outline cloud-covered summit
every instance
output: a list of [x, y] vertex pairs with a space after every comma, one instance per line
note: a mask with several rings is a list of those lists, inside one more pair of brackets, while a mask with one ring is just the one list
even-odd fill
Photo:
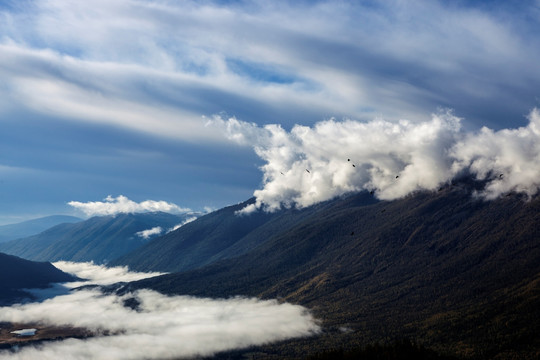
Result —
[[217, 116], [210, 122], [215, 126], [221, 127], [230, 139], [244, 145], [252, 145], [256, 153], [265, 163], [261, 168], [263, 175], [263, 187], [254, 192], [257, 201], [242, 211], [249, 212], [259, 209], [274, 211], [282, 207], [305, 207], [350, 192], [365, 190], [373, 191], [378, 198], [385, 200], [397, 199], [418, 190], [434, 190], [458, 175], [467, 172], [479, 179], [488, 181], [486, 187], [479, 195], [491, 199], [510, 191], [522, 192], [530, 196], [536, 194], [540, 185], [540, 112], [536, 108], [530, 113], [528, 125], [520, 128], [495, 131], [484, 127], [478, 132], [465, 132], [462, 127], [462, 120], [448, 110], [433, 115], [430, 121], [414, 122], [404, 120], [394, 122], [376, 119], [369, 122], [329, 120], [317, 123], [312, 127], [296, 125], [289, 132], [278, 125], [267, 125], [263, 127], [232, 118], [225, 120]]
[[175, 204], [164, 201], [147, 200], [138, 203], [129, 199], [125, 196], [121, 195], [115, 198], [109, 195], [102, 201], [88, 202], [71, 201], [67, 204], [83, 212], [88, 216], [113, 215], [121, 213], [133, 213], [156, 212], [161, 211], [171, 213], [188, 213], [192, 210], [188, 208], [182, 208]]

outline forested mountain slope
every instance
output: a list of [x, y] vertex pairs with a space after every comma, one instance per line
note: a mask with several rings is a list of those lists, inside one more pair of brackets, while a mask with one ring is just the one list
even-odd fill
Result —
[[157, 227], [161, 227], [164, 232], [185, 220], [188, 215], [176, 215], [161, 212], [130, 214], [120, 214], [113, 216], [99, 216], [74, 224], [60, 224], [37, 235], [0, 244], [0, 251], [31, 260], [42, 261], [56, 261], [60, 260], [79, 261], [93, 261], [97, 263], [104, 263], [123, 255], [147, 243], [149, 240], [137, 233]]
[[461, 183], [433, 192], [418, 193], [392, 202], [367, 202], [365, 193], [336, 200], [311, 208], [309, 216], [277, 231], [254, 249], [238, 257], [220, 261], [199, 269], [145, 280], [132, 284], [131, 288], [150, 287], [165, 293], [218, 297], [241, 295], [280, 299], [308, 306], [323, 322], [326, 334], [314, 340], [293, 341], [279, 351], [317, 350], [341, 345], [362, 344], [396, 338], [413, 338], [445, 352], [482, 358], [513, 356], [532, 359], [540, 348], [540, 324], [534, 320], [540, 317], [540, 197], [528, 200], [514, 194], [492, 201], [484, 201], [473, 196], [474, 184]]
[[66, 282], [75, 280], [76, 278], [58, 269], [51, 264], [46, 262], [35, 262], [26, 260], [6, 254], [0, 253], [0, 305], [10, 304], [10, 301], [24, 298], [28, 296], [22, 289], [31, 288], [38, 288], [47, 287], [50, 283], [59, 282]]
[[[267, 241], [277, 234], [295, 226], [311, 216], [318, 213], [331, 203], [321, 204], [301, 210], [290, 209], [272, 213], [259, 212], [248, 215], [237, 215], [236, 212], [251, 203], [253, 198], [243, 203], [224, 208], [201, 217], [175, 231], [154, 240], [132, 252], [112, 262], [111, 265], [128, 265], [131, 269], [139, 271], [153, 271], [176, 272], [197, 268], [221, 260], [235, 257], [248, 252]], [[365, 204], [376, 202], [373, 196], [364, 194], [360, 199]]]

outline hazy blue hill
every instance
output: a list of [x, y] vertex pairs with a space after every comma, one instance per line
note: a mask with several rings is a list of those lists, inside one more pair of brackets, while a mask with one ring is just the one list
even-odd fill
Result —
[[83, 220], [77, 217], [62, 215], [54, 215], [30, 220], [19, 223], [0, 226], [0, 243], [25, 237], [37, 234], [56, 225], [64, 223], [73, 223], [81, 221]]
[[[276, 234], [285, 231], [320, 212], [322, 208], [328, 207], [330, 203], [324, 203], [301, 210], [290, 209], [273, 213], [257, 212], [249, 215], [239, 216], [234, 213], [255, 200], [251, 199], [243, 203], [227, 207], [201, 217], [177, 230], [166, 235], [155, 239], [147, 244], [113, 261], [110, 265], [128, 265], [131, 269], [139, 271], [154, 271], [177, 272], [204, 266], [220, 260], [236, 257], [250, 251], [271, 238]], [[370, 195], [365, 194], [356, 200], [366, 205], [377, 201]]]
[[21, 289], [30, 288], [38, 288], [47, 287], [50, 283], [59, 282], [66, 282], [76, 280], [73, 276], [65, 273], [61, 271], [48, 262], [35, 262], [26, 260], [6, 254], [0, 253], [0, 305], [5, 304], [17, 299], [27, 297], [27, 294], [21, 291]]
[[145, 244], [149, 241], [135, 234], [138, 232], [160, 226], [166, 231], [186, 219], [186, 215], [175, 215], [159, 212], [154, 213], [132, 214], [119, 214], [115, 216], [104, 216], [96, 217], [74, 224], [61, 224], [53, 227], [37, 235], [0, 244], [0, 251], [22, 257], [29, 260], [48, 261], [66, 260], [75, 261], [93, 261], [97, 263], [105, 263], [110, 260], [123, 255]]
[[[444, 352], [481, 358], [533, 358], [540, 347], [540, 323], [534, 319], [540, 318], [540, 197], [527, 202], [514, 194], [494, 201], [484, 201], [473, 198], [471, 184], [458, 184], [434, 193], [419, 193], [397, 201], [372, 203], [365, 201], [366, 193], [321, 204], [290, 226], [284, 226], [269, 236], [255, 248], [241, 256], [216, 262], [205, 267], [137, 282], [132, 287], [150, 287], [168, 294], [186, 294], [216, 297], [242, 295], [281, 299], [306, 305], [324, 322], [325, 334], [313, 340], [298, 340], [266, 348], [269, 352], [281, 345], [279, 352], [312, 351], [359, 345], [396, 338], [412, 338]], [[178, 253], [179, 262], [184, 254]]]

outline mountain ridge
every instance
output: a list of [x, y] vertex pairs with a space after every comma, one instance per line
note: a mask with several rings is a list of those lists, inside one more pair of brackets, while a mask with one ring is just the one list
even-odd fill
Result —
[[84, 220], [78, 217], [63, 215], [52, 215], [44, 217], [29, 220], [18, 223], [4, 225], [0, 226], [0, 243], [8, 241], [26, 237], [37, 234], [61, 223], [72, 223], [82, 221]]
[[[261, 212], [245, 215], [239, 215], [237, 211], [254, 202], [253, 198], [242, 203], [226, 207], [201, 217], [177, 230], [166, 235], [155, 239], [147, 244], [113, 261], [110, 265], [127, 266], [134, 271], [153, 271], [176, 272], [189, 270], [211, 264], [215, 262], [236, 257], [251, 251], [268, 240], [274, 233], [300, 223], [314, 214], [317, 210], [328, 206], [332, 201], [323, 202], [301, 210], [295, 209], [285, 209], [272, 213]], [[370, 194], [365, 193], [354, 201], [359, 201], [363, 204], [370, 204], [378, 201]], [[181, 258], [176, 254], [182, 254]]]
[[0, 305], [9, 305], [15, 301], [20, 301], [31, 296], [23, 290], [30, 288], [41, 288], [48, 287], [51, 283], [75, 281], [77, 278], [58, 269], [48, 262], [36, 262], [27, 260], [11, 255], [0, 253], [0, 288]]
[[287, 352], [305, 342], [310, 348], [320, 349], [338, 342], [366, 344], [398, 336], [415, 338], [442, 351], [464, 356], [493, 356], [509, 352], [530, 359], [540, 346], [537, 336], [540, 327], [529, 320], [540, 312], [540, 235], [536, 225], [540, 222], [540, 196], [526, 202], [516, 193], [490, 202], [473, 197], [474, 188], [466, 184], [448, 185], [437, 192], [420, 192], [396, 201], [365, 203], [366, 192], [323, 204], [311, 216], [271, 236], [249, 252], [202, 267], [132, 283], [124, 289], [151, 288], [164, 293], [214, 297], [247, 296], [279, 299], [307, 306], [322, 320], [327, 334], [316, 341], [293, 341]]
[[166, 230], [184, 221], [190, 215], [175, 215], [161, 212], [134, 214], [129, 213], [94, 217], [87, 220], [73, 224], [61, 224], [48, 229], [37, 235], [0, 244], [0, 251], [32, 260], [41, 261], [56, 261], [60, 260], [75, 261], [93, 261], [97, 263], [105, 263], [128, 252], [146, 243], [148, 240], [136, 233], [160, 226]]

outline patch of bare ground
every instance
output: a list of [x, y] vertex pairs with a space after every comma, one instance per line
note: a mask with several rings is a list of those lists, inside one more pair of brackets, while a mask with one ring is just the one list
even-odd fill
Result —
[[[9, 349], [15, 346], [20, 346], [39, 343], [46, 341], [54, 341], [69, 338], [77, 338], [82, 339], [98, 335], [86, 329], [67, 326], [61, 326], [47, 325], [36, 323], [18, 323], [0, 322], [0, 349]], [[20, 330], [22, 329], [36, 329], [35, 335], [29, 336], [23, 336], [12, 333], [14, 331]]]

